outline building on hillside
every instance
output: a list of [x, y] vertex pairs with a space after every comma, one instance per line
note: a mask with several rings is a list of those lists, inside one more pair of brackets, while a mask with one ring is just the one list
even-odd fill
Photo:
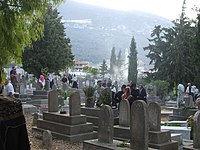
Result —
[[82, 62], [78, 60], [75, 60], [75, 66], [74, 71], [78, 72], [82, 72], [84, 67], [87, 66], [88, 66], [89, 63], [87, 62]]

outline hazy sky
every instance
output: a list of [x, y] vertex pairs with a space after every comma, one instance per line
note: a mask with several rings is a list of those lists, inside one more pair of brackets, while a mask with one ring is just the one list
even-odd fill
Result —
[[[75, 1], [97, 5], [109, 8], [115, 9], [128, 11], [129, 10], [138, 10], [143, 11], [154, 14], [158, 15], [171, 20], [178, 19], [181, 12], [183, 1], [184, 0], [73, 0]], [[196, 4], [196, 6], [200, 7], [200, 0], [186, 0], [187, 14], [190, 17], [196, 17], [195, 13], [190, 9], [193, 8]]]

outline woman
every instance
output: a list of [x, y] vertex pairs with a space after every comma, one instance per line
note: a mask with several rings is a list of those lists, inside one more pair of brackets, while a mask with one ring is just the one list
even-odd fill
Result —
[[130, 101], [129, 102], [130, 106], [131, 108], [131, 106], [134, 101], [133, 96], [131, 94], [131, 88], [128, 86], [127, 86], [124, 91], [124, 94], [122, 95], [122, 99]]

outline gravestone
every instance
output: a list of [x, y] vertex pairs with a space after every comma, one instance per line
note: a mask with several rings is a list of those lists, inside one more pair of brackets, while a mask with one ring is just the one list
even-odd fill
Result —
[[98, 135], [98, 139], [97, 139], [86, 141], [83, 142], [83, 150], [118, 150], [130, 150], [130, 148], [126, 147], [119, 147], [117, 146], [123, 142], [117, 140], [113, 140], [113, 123], [114, 125], [113, 116], [113, 112], [111, 107], [107, 105], [103, 105], [105, 106], [102, 106], [99, 115], [99, 126]]
[[33, 114], [33, 119], [32, 126], [37, 126], [37, 121], [39, 117], [39, 114], [37, 112]]
[[45, 80], [45, 90], [50, 90], [50, 81], [49, 80]]
[[52, 88], [53, 90], [57, 90], [57, 86], [54, 84], [53, 83]]
[[99, 142], [108, 143], [113, 143], [113, 123], [114, 125], [113, 118], [113, 112], [111, 107], [107, 105], [105, 105], [101, 108], [99, 116], [99, 125], [98, 136], [98, 140]]
[[148, 111], [147, 105], [144, 101], [140, 100], [133, 102], [132, 106], [131, 107], [131, 122], [130, 126], [131, 138], [130, 142], [131, 146], [131, 149], [138, 150], [147, 150], [148, 148], [148, 130], [149, 126]]
[[127, 100], [123, 100], [120, 102], [119, 115], [119, 126], [129, 127], [130, 125], [130, 105], [128, 101]]
[[45, 149], [50, 150], [51, 150], [52, 144], [52, 136], [51, 131], [47, 130], [43, 132], [43, 138], [42, 136], [43, 142], [43, 146], [44, 144]]
[[128, 101], [126, 100], [121, 100], [119, 107], [119, 125], [115, 125], [114, 128], [114, 139], [121, 140], [127, 140], [125, 141], [130, 140], [130, 113], [130, 105]]
[[148, 106], [149, 118], [149, 147], [158, 149], [163, 150], [167, 149], [172, 150], [178, 150], [178, 142], [172, 141], [171, 140], [171, 132], [168, 130], [162, 130], [161, 132], [161, 109], [159, 104], [154, 102], [150, 102]]
[[62, 87], [65, 92], [67, 89], [68, 91], [69, 87], [67, 83], [63, 83], [63, 87]]
[[50, 92], [49, 90], [48, 97], [48, 112], [58, 112], [58, 92], [55, 90], [51, 90]]
[[[38, 119], [37, 122], [37, 127], [32, 128], [39, 131], [50, 130], [53, 136], [66, 140], [70, 142], [78, 142], [86, 140], [93, 139], [97, 137], [97, 133], [93, 131], [93, 124], [86, 121], [86, 116], [80, 114], [80, 97], [78, 92], [76, 92], [70, 95], [70, 104], [69, 102], [70, 111], [69, 109], [70, 114], [60, 114], [60, 112], [43, 112], [43, 118]], [[56, 92], [54, 91], [49, 91], [52, 92]]]
[[69, 100], [69, 112], [70, 116], [79, 115], [81, 114], [80, 101], [80, 94], [78, 92], [74, 92], [74, 93], [70, 95]]
[[194, 116], [194, 123], [193, 138], [193, 142], [194, 148], [199, 148], [200, 150], [200, 110], [196, 112]]
[[149, 117], [149, 130], [154, 131], [160, 131], [161, 127], [161, 109], [158, 103], [151, 103], [148, 105]]

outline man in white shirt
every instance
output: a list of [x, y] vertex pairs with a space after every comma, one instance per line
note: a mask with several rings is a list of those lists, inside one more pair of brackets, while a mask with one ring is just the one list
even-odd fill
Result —
[[14, 93], [14, 88], [12, 84], [10, 83], [8, 79], [5, 80], [4, 94], [7, 96], [13, 96], [15, 92]]

